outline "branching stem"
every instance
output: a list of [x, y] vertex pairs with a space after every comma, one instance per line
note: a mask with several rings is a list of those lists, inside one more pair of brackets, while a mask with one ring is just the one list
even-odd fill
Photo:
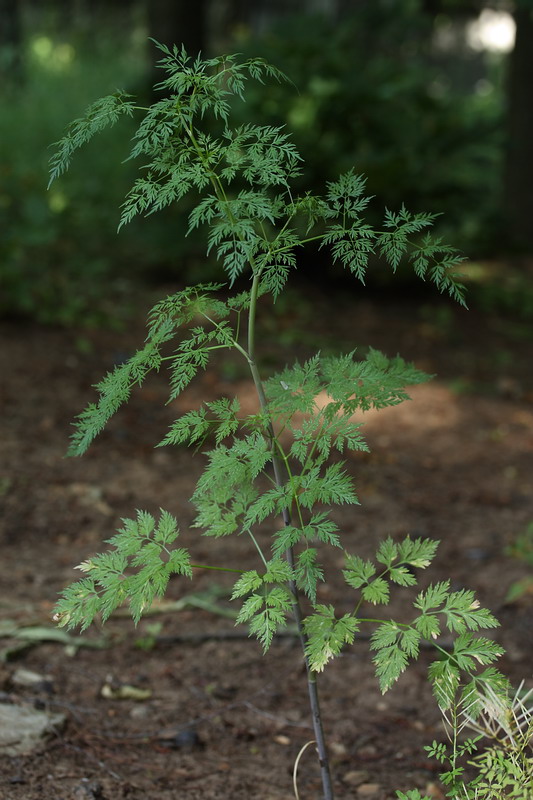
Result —
[[[309, 699], [323, 787], [323, 800], [334, 800], [333, 790], [329, 762], [321, 715], [317, 682], [317, 674], [312, 668], [306, 651], [307, 645], [307, 639], [303, 625], [303, 616], [297, 587], [295, 581], [291, 580], [289, 584], [292, 600], [292, 608], [306, 667]], [[255, 359], [255, 327], [256, 309], [261, 271], [255, 271], [253, 279], [248, 324], [248, 335], [247, 358], [261, 408], [266, 420], [267, 435], [270, 441], [272, 452], [272, 459], [275, 482], [277, 487], [283, 486], [283, 467], [276, 446], [276, 437], [261, 377]], [[287, 561], [293, 572], [295, 566], [293, 550], [289, 548], [285, 555]], [[291, 523], [289, 508], [284, 508], [282, 514], [284, 525], [288, 527]]]

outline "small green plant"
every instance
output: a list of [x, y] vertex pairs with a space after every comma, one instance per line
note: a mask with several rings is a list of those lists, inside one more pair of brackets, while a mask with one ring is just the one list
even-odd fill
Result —
[[[447, 764], [449, 769], [440, 776], [443, 783], [448, 788], [447, 795], [455, 800], [502, 800], [506, 798], [530, 800], [533, 790], [533, 712], [531, 705], [533, 690], [525, 691], [522, 684], [507, 703], [504, 693], [494, 693], [492, 686], [476, 696], [450, 694], [448, 707], [443, 710], [450, 745], [435, 741], [425, 749], [429, 756], [436, 758], [441, 764]], [[460, 736], [465, 729], [472, 729], [477, 736], [460, 740]], [[476, 774], [470, 779], [465, 778], [465, 763]], [[485, 742], [483, 749], [478, 748], [480, 740]]]
[[[472, 699], [489, 687], [497, 696], [505, 695], [505, 681], [491, 665], [503, 651], [495, 642], [472, 633], [498, 624], [490, 612], [480, 607], [471, 590], [452, 591], [448, 580], [428, 587], [414, 597], [412, 615], [402, 622], [375, 615], [368, 608], [388, 605], [395, 592], [417, 586], [417, 571], [429, 567], [438, 545], [429, 539], [386, 540], [377, 546], [373, 561], [346, 552], [340, 578], [353, 598], [352, 610], [343, 614], [317, 600], [317, 587], [324, 579], [324, 548], [343, 548], [341, 534], [331, 512], [336, 504], [358, 504], [356, 490], [340, 456], [347, 450], [368, 450], [354, 412], [396, 405], [407, 398], [405, 387], [428, 380], [428, 376], [398, 356], [390, 358], [372, 348], [361, 360], [355, 354], [314, 357], [264, 379], [256, 354], [256, 318], [279, 296], [296, 265], [297, 251], [311, 241], [332, 249], [332, 256], [363, 283], [370, 259], [379, 255], [394, 271], [405, 257], [417, 274], [462, 303], [464, 290], [453, 272], [459, 255], [429, 233], [433, 215], [386, 211], [382, 231], [369, 226], [362, 215], [368, 203], [364, 180], [351, 171], [328, 184], [324, 195], [293, 196], [290, 182], [302, 171], [302, 160], [287, 135], [281, 128], [251, 124], [231, 127], [231, 103], [243, 99], [246, 80], [285, 79], [279, 71], [258, 58], [241, 61], [235, 56], [191, 61], [183, 49], [160, 46], [166, 76], [159, 86], [163, 96], [150, 107], [141, 107], [121, 91], [98, 101], [69, 127], [52, 160], [52, 180], [67, 168], [74, 151], [121, 116], [142, 115], [130, 156], [144, 158], [143, 176], [135, 181], [122, 207], [121, 226], [140, 214], [151, 214], [191, 193], [200, 196], [189, 218], [189, 229], [205, 226], [208, 250], [215, 252], [230, 284], [197, 284], [162, 300], [150, 311], [146, 342], [128, 361], [115, 368], [96, 386], [100, 398], [79, 415], [69, 454], [80, 456], [150, 372], [168, 368], [171, 403], [219, 350], [235, 350], [246, 363], [258, 397], [255, 413], [242, 414], [236, 397], [222, 397], [178, 417], [158, 446], [209, 444], [206, 466], [191, 500], [197, 511], [195, 525], [207, 537], [246, 536], [257, 557], [257, 569], [243, 571], [238, 564], [196, 565], [188, 550], [179, 546], [179, 522], [165, 509], [158, 518], [140, 510], [109, 540], [110, 548], [78, 565], [85, 576], [64, 591], [55, 611], [59, 625], [84, 629], [98, 616], [104, 622], [117, 607], [128, 602], [135, 623], [156, 597], [163, 595], [171, 574], [192, 578], [197, 569], [218, 569], [237, 574], [231, 598], [238, 603], [237, 624], [246, 623], [265, 651], [290, 619], [296, 622], [306, 668], [311, 710], [325, 800], [333, 799], [333, 788], [318, 699], [318, 676], [365, 625], [372, 629], [371, 648], [380, 687], [385, 693], [419, 654], [422, 639], [433, 643], [439, 656], [428, 672], [438, 704], [447, 709], [450, 693], [464, 679], [463, 696]], [[446, 629], [457, 636], [451, 652], [440, 646], [440, 634]]]

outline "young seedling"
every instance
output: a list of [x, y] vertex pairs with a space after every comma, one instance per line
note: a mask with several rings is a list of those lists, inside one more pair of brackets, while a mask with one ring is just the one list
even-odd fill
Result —
[[[511, 797], [521, 800], [530, 800], [533, 787], [533, 712], [531, 706], [533, 690], [525, 690], [522, 683], [513, 696], [509, 695], [502, 684], [502, 692], [496, 693], [489, 687], [476, 693], [450, 693], [448, 706], [443, 712], [449, 744], [433, 741], [432, 745], [424, 748], [430, 756], [449, 768], [440, 775], [443, 785], [448, 788], [447, 796], [463, 800], [496, 800]], [[465, 778], [465, 761], [475, 774], [469, 779]], [[474, 737], [466, 738], [463, 733], [469, 729], [476, 733]], [[483, 739], [486, 746], [482, 750], [478, 744]], [[422, 800], [414, 794], [411, 800]]]
[[[366, 355], [316, 356], [264, 379], [256, 354], [256, 320], [261, 296], [276, 300], [296, 266], [297, 251], [310, 242], [331, 248], [332, 257], [363, 283], [370, 259], [381, 257], [394, 271], [405, 258], [418, 275], [463, 304], [463, 288], [453, 271], [460, 259], [455, 251], [430, 234], [433, 215], [386, 211], [382, 230], [375, 230], [362, 216], [369, 202], [364, 179], [351, 171], [328, 184], [323, 194], [293, 195], [290, 182], [304, 169], [301, 157], [282, 128], [250, 124], [231, 126], [232, 103], [244, 100], [246, 80], [286, 79], [277, 69], [259, 59], [240, 61], [237, 56], [190, 60], [183, 48], [160, 46], [164, 76], [160, 101], [143, 108], [122, 91], [99, 100], [68, 128], [51, 161], [51, 179], [57, 178], [68, 166], [74, 151], [121, 116], [141, 115], [130, 157], [143, 159], [143, 176], [134, 181], [122, 208], [121, 226], [140, 214], [151, 214], [188, 195], [200, 196], [189, 215], [189, 229], [205, 227], [208, 253], [216, 254], [227, 283], [198, 284], [165, 298], [150, 311], [146, 343], [126, 362], [118, 366], [96, 386], [100, 398], [79, 415], [69, 454], [80, 456], [152, 370], [168, 369], [171, 403], [218, 350], [235, 350], [246, 363], [257, 394], [258, 412], [244, 415], [236, 397], [221, 397], [177, 418], [160, 445], [200, 445], [209, 440], [206, 466], [191, 500], [197, 511], [195, 524], [205, 536], [244, 535], [257, 556], [257, 570], [241, 570], [238, 564], [211, 565], [238, 573], [231, 598], [239, 604], [237, 624], [245, 623], [266, 651], [280, 627], [295, 620], [306, 668], [312, 720], [325, 800], [333, 800], [333, 788], [318, 698], [318, 676], [365, 625], [370, 626], [376, 673], [383, 693], [389, 689], [419, 652], [421, 640], [433, 641], [439, 656], [428, 672], [437, 701], [445, 709], [463, 674], [467, 696], [487, 686], [500, 695], [504, 681], [492, 666], [477, 675], [476, 664], [489, 665], [503, 652], [491, 639], [474, 637], [471, 632], [498, 625], [491, 613], [481, 608], [470, 590], [452, 591], [447, 580], [418, 593], [411, 619], [398, 621], [373, 617], [364, 608], [388, 604], [393, 590], [417, 585], [416, 571], [430, 566], [438, 543], [425, 539], [381, 542], [372, 561], [346, 552], [340, 577], [353, 597], [353, 610], [343, 614], [317, 600], [317, 586], [323, 579], [324, 548], [343, 548], [342, 537], [331, 511], [337, 504], [358, 504], [352, 479], [334, 451], [368, 450], [354, 412], [396, 405], [407, 398], [405, 387], [428, 380], [428, 376], [399, 357], [390, 358], [371, 348]], [[86, 577], [64, 590], [55, 614], [60, 626], [87, 628], [97, 615], [104, 622], [117, 607], [128, 602], [135, 624], [156, 597], [162, 596], [172, 573], [192, 578], [196, 567], [187, 549], [178, 546], [179, 522], [166, 510], [157, 519], [140, 510], [109, 541], [110, 549], [78, 565]], [[457, 635], [452, 652], [440, 647], [439, 638], [444, 628]]]

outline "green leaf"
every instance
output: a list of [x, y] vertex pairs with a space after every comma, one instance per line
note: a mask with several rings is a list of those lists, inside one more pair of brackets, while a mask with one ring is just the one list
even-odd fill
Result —
[[259, 594], [254, 593], [245, 600], [237, 617], [236, 624], [245, 622], [251, 619], [262, 607], [264, 603], [264, 596]]
[[105, 378], [95, 386], [100, 396], [97, 404], [91, 403], [77, 418], [76, 429], [71, 438], [71, 444], [68, 451], [68, 455], [78, 456], [83, 454], [97, 435], [103, 430], [109, 420], [128, 399], [134, 386], [142, 384], [147, 374], [153, 369], [158, 370], [161, 363], [161, 357], [159, 347], [159, 342], [150, 341], [130, 359], [107, 374]]
[[433, 693], [440, 709], [444, 711], [448, 710], [454, 703], [460, 680], [460, 673], [458, 667], [451, 661], [448, 656], [442, 660], [436, 661], [431, 664], [428, 671], [428, 677], [432, 686]]
[[376, 554], [376, 560], [380, 563], [384, 564], [387, 567], [391, 567], [392, 564], [396, 559], [398, 555], [398, 548], [397, 546], [390, 537], [389, 537], [380, 544]]
[[69, 629], [79, 626], [81, 633], [90, 625], [99, 612], [101, 602], [94, 581], [90, 578], [86, 578], [73, 584], [63, 590], [60, 598], [55, 607], [54, 619], [59, 626]]
[[484, 637], [479, 636], [475, 637], [470, 633], [463, 633], [455, 639], [453, 651], [457, 665], [462, 669], [471, 670], [475, 667], [475, 662], [482, 665], [488, 665], [503, 655], [504, 649], [495, 642]]
[[160, 339], [160, 331], [166, 332], [171, 327], [172, 333], [175, 327], [188, 324], [199, 315], [208, 314], [211, 318], [222, 319], [230, 314], [228, 305], [217, 300], [212, 294], [225, 287], [223, 283], [200, 283], [168, 296], [156, 304], [151, 310], [148, 316], [148, 334], [147, 339]]
[[426, 640], [437, 639], [441, 631], [440, 624], [438, 618], [434, 613], [417, 617], [413, 620], [413, 624], [419, 632]]
[[447, 751], [446, 746], [444, 743], [433, 740], [432, 744], [423, 748], [428, 754], [429, 758], [436, 758], [442, 765], [447, 759]]
[[322, 375], [327, 391], [332, 400], [323, 411], [329, 419], [340, 412], [347, 415], [353, 415], [358, 409], [365, 411], [374, 408], [378, 409], [399, 404], [409, 397], [404, 387], [427, 381], [430, 377], [399, 357], [390, 359], [377, 350], [370, 349], [364, 360], [354, 361], [354, 353], [321, 359]]
[[288, 550], [296, 545], [305, 535], [304, 530], [293, 526], [285, 526], [279, 530], [274, 532], [274, 539], [272, 543], [272, 551], [274, 556], [278, 558]]
[[303, 591], [310, 600], [314, 603], [316, 602], [317, 582], [324, 580], [323, 571], [317, 560], [317, 551], [313, 548], [308, 548], [300, 553], [296, 560], [295, 574], [297, 587]]
[[362, 589], [362, 595], [364, 600], [373, 604], [373, 605], [382, 604], [387, 604], [389, 601], [389, 587], [387, 581], [379, 577], [375, 579]]
[[419, 232], [433, 223], [434, 215], [424, 214], [411, 215], [402, 204], [400, 212], [396, 213], [386, 210], [384, 226], [390, 229], [378, 236], [377, 245], [381, 254], [392, 267], [395, 272], [403, 256], [407, 252], [409, 245], [409, 235]]
[[392, 645], [380, 648], [373, 658], [377, 678], [378, 678], [381, 691], [383, 694], [390, 689], [407, 667], [408, 661], [408, 655], [397, 645]]
[[425, 569], [432, 562], [439, 544], [438, 541], [430, 539], [418, 539], [412, 540], [409, 536], [405, 540], [398, 545], [398, 558], [400, 562], [415, 568]]
[[267, 570], [262, 578], [265, 583], [285, 583], [294, 579], [294, 575], [292, 570], [287, 561], [281, 558], [273, 558], [267, 565]]
[[352, 556], [346, 553], [345, 558], [347, 569], [343, 570], [343, 575], [346, 582], [353, 588], [357, 589], [367, 584], [376, 572], [376, 568], [372, 562], [364, 560], [357, 556]]
[[263, 594], [253, 594], [245, 601], [237, 618], [236, 624], [249, 621], [249, 627], [250, 635], [255, 635], [261, 643], [264, 651], [268, 649], [278, 628], [286, 623], [287, 614], [292, 608], [290, 593], [283, 587], [277, 586], [269, 590], [265, 590]]
[[179, 531], [176, 519], [168, 512], [163, 509], [160, 509], [160, 516], [158, 525], [154, 532], [154, 541], [160, 545], [166, 545], [170, 544], [178, 537]]
[[465, 260], [454, 248], [442, 244], [441, 238], [433, 237], [429, 233], [422, 237], [421, 243], [414, 245], [409, 258], [417, 276], [424, 280], [428, 276], [441, 292], [447, 292], [451, 298], [465, 307], [465, 286], [459, 281], [460, 275], [454, 269]]
[[449, 592], [450, 581], [440, 582], [434, 585], [430, 585], [427, 590], [419, 593], [414, 603], [414, 607], [419, 609], [425, 613], [433, 609], [437, 608], [447, 600]]
[[418, 657], [420, 634], [412, 627], [400, 626], [393, 621], [380, 624], [371, 636], [370, 649], [377, 651], [373, 659], [376, 667], [376, 675], [379, 680], [381, 690], [384, 694], [396, 681], [408, 665], [408, 657]]
[[[110, 419], [129, 398], [134, 387], [141, 386], [150, 371], [159, 371], [163, 362], [161, 349], [174, 335], [177, 327], [191, 321], [195, 314], [208, 310], [219, 316], [229, 313], [226, 305], [217, 301], [211, 294], [221, 288], [221, 284], [200, 284], [169, 297], [154, 306], [149, 315], [148, 335], [145, 345], [124, 363], [117, 367], [95, 386], [100, 396], [97, 404], [91, 403], [78, 417], [68, 455], [82, 455], [97, 435], [103, 430]], [[170, 382], [172, 387], [171, 398], [175, 397], [188, 385], [199, 369], [207, 365], [212, 342], [216, 342], [223, 346], [233, 346], [233, 329], [225, 322], [220, 322], [212, 331], [199, 328], [192, 331], [190, 338], [182, 341], [174, 358]], [[204, 434], [198, 411], [183, 422], [178, 421], [166, 438], [163, 443], [180, 443], [186, 439], [187, 433], [196, 434], [195, 442]]]
[[371, 198], [364, 195], [366, 187], [366, 178], [360, 175], [356, 175], [352, 169], [346, 173], [340, 176], [337, 180], [328, 183], [327, 199], [329, 204], [338, 215], [344, 215], [348, 218], [358, 220], [360, 212], [366, 208]]
[[263, 578], [254, 570], [245, 572], [236, 582], [234, 585], [231, 597], [232, 600], [250, 593], [253, 592], [261, 586], [263, 582]]
[[64, 137], [59, 141], [55, 143], [56, 151], [50, 160], [50, 180], [49, 185], [58, 177], [68, 169], [73, 153], [92, 138], [95, 134], [116, 123], [121, 115], [132, 116], [135, 105], [130, 99], [131, 95], [118, 91], [113, 94], [102, 98], [91, 104], [86, 110], [84, 116], [71, 122]]
[[462, 591], [450, 593], [443, 610], [449, 630], [461, 633], [466, 629], [473, 630], [478, 630], [482, 628], [495, 628], [499, 626], [497, 619], [486, 609], [481, 608], [478, 601], [475, 598], [474, 592], [470, 590], [460, 590]]
[[240, 422], [237, 416], [240, 406], [238, 398], [229, 399], [227, 398], [221, 398], [206, 404], [215, 417], [216, 431], [216, 445], [220, 444], [224, 439], [236, 433], [239, 427]]
[[218, 323], [216, 327], [210, 330], [201, 327], [192, 329], [188, 338], [181, 341], [172, 359], [170, 380], [171, 390], [169, 397], [169, 402], [175, 399], [189, 384], [200, 369], [205, 369], [209, 361], [211, 351], [219, 345], [223, 348], [232, 349], [234, 341], [232, 328], [227, 322], [223, 321]]
[[123, 520], [124, 526], [108, 541], [114, 549], [97, 555], [80, 564], [77, 568], [87, 574], [87, 578], [67, 588], [63, 593], [56, 607], [57, 622], [69, 628], [80, 626], [84, 630], [98, 614], [104, 622], [116, 608], [128, 600], [133, 619], [136, 624], [145, 609], [150, 607], [154, 599], [164, 594], [171, 574], [177, 574], [193, 577], [188, 551], [182, 548], [167, 549], [178, 537], [179, 531], [176, 519], [162, 509], [158, 525], [153, 515], [138, 510], [136, 520], [129, 519]]
[[305, 508], [311, 509], [316, 503], [331, 504], [358, 504], [358, 500], [354, 490], [351, 477], [342, 470], [343, 463], [337, 463], [327, 467], [321, 476], [320, 467], [316, 465], [300, 476], [299, 502]]
[[285, 485], [263, 492], [249, 507], [243, 523], [243, 527], [247, 528], [265, 520], [269, 515], [281, 513], [285, 508], [290, 508], [292, 501], [292, 488], [290, 484]]
[[260, 433], [253, 433], [242, 439], [235, 439], [230, 448], [220, 444], [207, 454], [209, 462], [198, 482], [192, 500], [198, 511], [194, 526], [204, 528], [206, 535], [219, 537], [230, 534], [240, 529], [245, 530], [268, 515], [284, 502], [283, 493], [275, 489], [260, 496], [254, 485], [255, 479], [272, 457], [266, 441]]
[[411, 627], [404, 630], [401, 634], [399, 644], [402, 650], [407, 653], [407, 655], [413, 658], [417, 658], [419, 654], [419, 647], [421, 636], [419, 632], [414, 628]]
[[316, 540], [335, 547], [340, 547], [340, 540], [337, 533], [338, 527], [336, 523], [330, 519], [327, 512], [319, 512], [312, 515], [308, 524], [304, 529], [305, 534], [307, 539], [311, 540]]
[[317, 605], [313, 614], [303, 620], [304, 628], [308, 638], [306, 653], [312, 669], [317, 672], [323, 671], [326, 664], [334, 657], [339, 654], [345, 643], [353, 643], [355, 633], [359, 627], [358, 619], [348, 614], [337, 620], [332, 606]]
[[326, 512], [319, 512], [310, 518], [309, 523], [305, 524], [300, 528], [293, 526], [285, 526], [280, 530], [274, 532], [274, 541], [272, 547], [274, 555], [278, 557], [287, 551], [287, 549], [294, 546], [304, 538], [309, 542], [321, 542], [336, 547], [340, 547], [340, 540], [337, 533], [338, 527], [333, 521], [329, 519]]
[[321, 246], [328, 244], [332, 245], [333, 262], [339, 261], [364, 284], [366, 272], [369, 261], [369, 257], [375, 253], [375, 243], [376, 233], [368, 226], [357, 220], [349, 229], [342, 225], [333, 225], [329, 227], [322, 241]]
[[[211, 430], [215, 431], [216, 444], [220, 444], [225, 438], [236, 433], [239, 427], [240, 422], [236, 415], [239, 409], [239, 403], [237, 398], [230, 400], [225, 397], [214, 401], [205, 403], [205, 408], [188, 412], [174, 422], [166, 436], [158, 446], [171, 444], [175, 445], [201, 443], [205, 440]], [[213, 417], [207, 416], [210, 411]]]
[[389, 578], [395, 583], [399, 585], [404, 587], [416, 585], [417, 581], [415, 576], [410, 572], [408, 568], [404, 567], [392, 567], [389, 572]]
[[391, 621], [387, 622], [381, 623], [371, 636], [370, 645], [370, 650], [376, 650], [389, 647], [396, 644], [402, 629], [400, 627], [396, 622]]
[[265, 390], [271, 411], [278, 416], [286, 416], [290, 418], [296, 414], [312, 414], [316, 406], [316, 398], [322, 387], [319, 376], [320, 364], [320, 358], [318, 355], [301, 365], [297, 361], [292, 367], [288, 367], [281, 372], [276, 374], [265, 383]]
[[209, 430], [209, 423], [206, 419], [206, 412], [203, 408], [201, 410], [188, 412], [173, 423], [169, 431], [165, 437], [159, 444], [159, 446], [168, 445], [194, 444], [196, 442], [203, 442]]

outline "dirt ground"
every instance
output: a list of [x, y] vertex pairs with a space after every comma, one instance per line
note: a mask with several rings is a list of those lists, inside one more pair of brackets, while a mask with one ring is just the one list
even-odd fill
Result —
[[[193, 514], [188, 501], [202, 467], [202, 457], [182, 449], [154, 448], [178, 413], [220, 393], [237, 392], [245, 405], [253, 403], [251, 386], [242, 367], [225, 361], [203, 375], [177, 402], [167, 407], [164, 374], [149, 380], [82, 459], [64, 459], [71, 420], [94, 395], [90, 387], [144, 339], [140, 320], [125, 331], [63, 331], [5, 323], [0, 326], [1, 424], [0, 501], [1, 505], [0, 622], [0, 700], [65, 714], [66, 724], [29, 756], [0, 757], [1, 800], [214, 800], [291, 800], [293, 766], [300, 749], [312, 738], [301, 655], [291, 636], [276, 638], [266, 658], [242, 628], [234, 627], [225, 579], [204, 572], [172, 581], [165, 601], [189, 600], [143, 619], [136, 630], [129, 618], [119, 616], [75, 639], [76, 647], [53, 641], [52, 609], [58, 591], [80, 576], [72, 567], [99, 550], [121, 521], [140, 508], [156, 513], [161, 506], [179, 518], [184, 541], [200, 562], [255, 569], [254, 555], [243, 538], [207, 539], [189, 527]], [[448, 302], [413, 299], [357, 300], [345, 292], [325, 299], [311, 292], [301, 301], [286, 302], [261, 328], [259, 346], [266, 368], [312, 354], [316, 348], [347, 351], [366, 344], [403, 356], [438, 376], [429, 384], [414, 388], [411, 403], [364, 417], [371, 454], [349, 456], [347, 465], [355, 477], [361, 506], [341, 509], [337, 514], [347, 551], [370, 557], [382, 537], [429, 536], [442, 542], [425, 582], [452, 578], [453, 588], [472, 587], [503, 624], [493, 635], [508, 649], [501, 666], [515, 683], [533, 684], [533, 597], [509, 605], [504, 599], [511, 583], [527, 575], [527, 568], [504, 551], [532, 520], [533, 378], [531, 370], [532, 327], [513, 319], [454, 308]], [[365, 641], [358, 641], [327, 669], [320, 682], [324, 722], [330, 745], [337, 799], [393, 799], [396, 789], [420, 788], [439, 800], [438, 766], [424, 755], [423, 745], [445, 736], [424, 674], [433, 656], [426, 651], [386, 696], [380, 695]], [[322, 797], [312, 746], [306, 749], [299, 766], [300, 800]], [[329, 583], [319, 597], [347, 610], [352, 601], [334, 573], [340, 562], [336, 554], [327, 561]], [[43, 678], [32, 685], [21, 685], [21, 670], [30, 670]], [[24, 640], [24, 630], [37, 627], [37, 642]]]

